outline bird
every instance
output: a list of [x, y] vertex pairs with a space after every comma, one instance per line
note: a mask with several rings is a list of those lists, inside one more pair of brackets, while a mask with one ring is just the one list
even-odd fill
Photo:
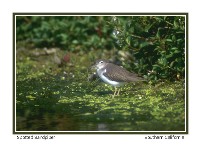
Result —
[[135, 73], [127, 71], [127, 70], [120, 66], [114, 64], [107, 60], [103, 59], [98, 59], [95, 64], [91, 67], [96, 69], [97, 76], [98, 75], [101, 79], [101, 80], [108, 84], [109, 84], [115, 87], [115, 89], [114, 93], [112, 97], [118, 96], [120, 92], [120, 88], [117, 92], [117, 87], [123, 86], [125, 83], [132, 82], [136, 82], [142, 80], [142, 78], [140, 77]]

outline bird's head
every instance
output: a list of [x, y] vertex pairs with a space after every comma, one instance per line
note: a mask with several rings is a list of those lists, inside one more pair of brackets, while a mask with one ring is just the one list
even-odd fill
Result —
[[101, 69], [106, 66], [109, 62], [108, 60], [100, 59], [98, 60], [97, 60], [93, 66], [90, 68], [94, 68], [98, 70]]

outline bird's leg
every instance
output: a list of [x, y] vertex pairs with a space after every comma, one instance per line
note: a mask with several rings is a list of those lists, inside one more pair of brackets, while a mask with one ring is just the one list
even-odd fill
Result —
[[120, 87], [117, 94], [118, 97], [120, 92]]
[[115, 89], [114, 93], [112, 97], [114, 98], [116, 94], [117, 90], [116, 86]]

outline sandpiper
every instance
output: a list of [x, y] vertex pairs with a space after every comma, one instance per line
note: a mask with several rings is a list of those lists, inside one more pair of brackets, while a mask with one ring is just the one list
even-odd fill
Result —
[[128, 82], [135, 82], [140, 80], [143, 78], [138, 77], [138, 75], [134, 73], [132, 73], [128, 71], [122, 67], [109, 62], [109, 61], [102, 59], [99, 60], [97, 60], [95, 65], [92, 67], [95, 67], [98, 75], [104, 82], [111, 85], [115, 87], [115, 91], [114, 92], [113, 97], [117, 95], [119, 95], [120, 89], [119, 89], [117, 93], [117, 87], [123, 85]]

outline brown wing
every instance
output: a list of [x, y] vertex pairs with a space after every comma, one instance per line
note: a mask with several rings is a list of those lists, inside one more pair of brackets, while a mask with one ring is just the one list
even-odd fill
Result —
[[138, 74], [132, 73], [119, 66], [109, 63], [108, 63], [106, 67], [107, 68], [105, 73], [103, 73], [104, 75], [105, 76], [112, 80], [120, 82], [132, 82], [137, 81], [142, 79], [136, 75]]

